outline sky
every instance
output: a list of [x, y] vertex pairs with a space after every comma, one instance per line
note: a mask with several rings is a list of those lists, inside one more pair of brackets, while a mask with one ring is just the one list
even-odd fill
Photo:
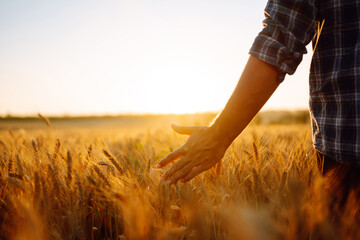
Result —
[[[216, 112], [221, 110], [230, 96], [249, 57], [248, 52], [254, 39], [261, 30], [266, 0], [247, 1], [243, 0], [184, 0], [180, 1], [166, 0], [116, 0], [93, 1], [89, 0], [55, 1], [29, 1], [12, 0], [0, 2], [0, 115], [30, 115], [40, 113], [47, 115], [119, 114], [128, 113], [173, 113]], [[312, 50], [308, 47], [308, 52], [294, 76], [288, 76], [263, 109], [306, 109], [308, 105], [308, 75]]]

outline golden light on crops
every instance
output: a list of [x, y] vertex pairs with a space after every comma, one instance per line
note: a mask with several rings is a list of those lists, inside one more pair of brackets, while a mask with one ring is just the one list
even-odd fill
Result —
[[[221, 164], [201, 174], [186, 184], [180, 183], [172, 186], [159, 182], [164, 170], [155, 168], [158, 161], [171, 151], [181, 145], [186, 138], [173, 133], [167, 126], [170, 120], [169, 116], [158, 117], [138, 117], [135, 124], [132, 117], [120, 120], [113, 119], [112, 125], [106, 125], [110, 120], [103, 119], [104, 127], [89, 125], [89, 119], [77, 120], [59, 119], [48, 125], [39, 122], [15, 121], [16, 126], [25, 125], [28, 129], [0, 130], [0, 181], [1, 185], [0, 206], [0, 235], [5, 239], [123, 239], [262, 239], [307, 239], [314, 235], [321, 239], [332, 239], [335, 235], [341, 239], [356, 239], [360, 230], [354, 222], [357, 205], [350, 200], [340, 215], [339, 221], [331, 221], [330, 206], [324, 191], [325, 186], [317, 171], [316, 158], [313, 150], [309, 124], [250, 125], [229, 148]], [[181, 119], [190, 124], [207, 121], [205, 116], [197, 116]], [[6, 127], [8, 123], [0, 122], [0, 127]]]

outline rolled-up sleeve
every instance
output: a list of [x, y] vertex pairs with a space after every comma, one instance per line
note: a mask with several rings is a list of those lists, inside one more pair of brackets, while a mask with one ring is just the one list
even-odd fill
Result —
[[265, 19], [263, 23], [264, 27], [263, 29], [256, 38], [249, 52], [253, 56], [275, 67], [279, 70], [279, 81], [282, 82], [286, 74], [292, 75], [302, 60], [302, 56], [307, 53], [306, 46], [313, 38], [316, 31], [316, 24], [317, 20], [316, 13], [315, 0], [296, 0], [292, 1], [286, 0], [269, 0], [265, 9]]

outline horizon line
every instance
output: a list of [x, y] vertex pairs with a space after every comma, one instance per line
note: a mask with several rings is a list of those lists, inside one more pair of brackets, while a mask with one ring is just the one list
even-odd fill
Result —
[[[4, 114], [0, 114], [0, 118], [4, 119], [7, 118], [38, 118], [40, 114], [48, 118], [94, 118], [111, 117], [134, 116], [134, 117], [139, 116], [160, 116], [183, 115], [194, 115], [211, 114], [215, 115], [220, 114], [221, 110], [217, 111], [209, 111], [199, 112], [177, 113], [145, 112], [130, 112], [108, 113], [83, 113], [75, 114], [71, 113], [49, 114], [43, 113], [37, 112], [39, 113], [23, 114], [10, 113]], [[310, 110], [307, 108], [297, 108], [293, 109], [285, 108], [277, 108], [275, 109], [261, 109], [258, 113], [265, 112], [289, 112], [306, 111]]]

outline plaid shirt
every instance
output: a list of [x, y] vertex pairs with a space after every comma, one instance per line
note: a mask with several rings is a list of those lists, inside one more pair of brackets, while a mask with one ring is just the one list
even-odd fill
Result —
[[313, 134], [313, 143], [315, 148], [327, 156], [341, 163], [360, 166], [360, 0], [354, 0], [269, 0], [265, 10], [264, 28], [256, 38], [249, 53], [263, 61], [279, 69], [279, 81], [283, 80], [286, 74], [293, 74], [306, 51], [305, 46], [312, 41], [315, 49], [311, 65], [310, 76], [310, 110]]

